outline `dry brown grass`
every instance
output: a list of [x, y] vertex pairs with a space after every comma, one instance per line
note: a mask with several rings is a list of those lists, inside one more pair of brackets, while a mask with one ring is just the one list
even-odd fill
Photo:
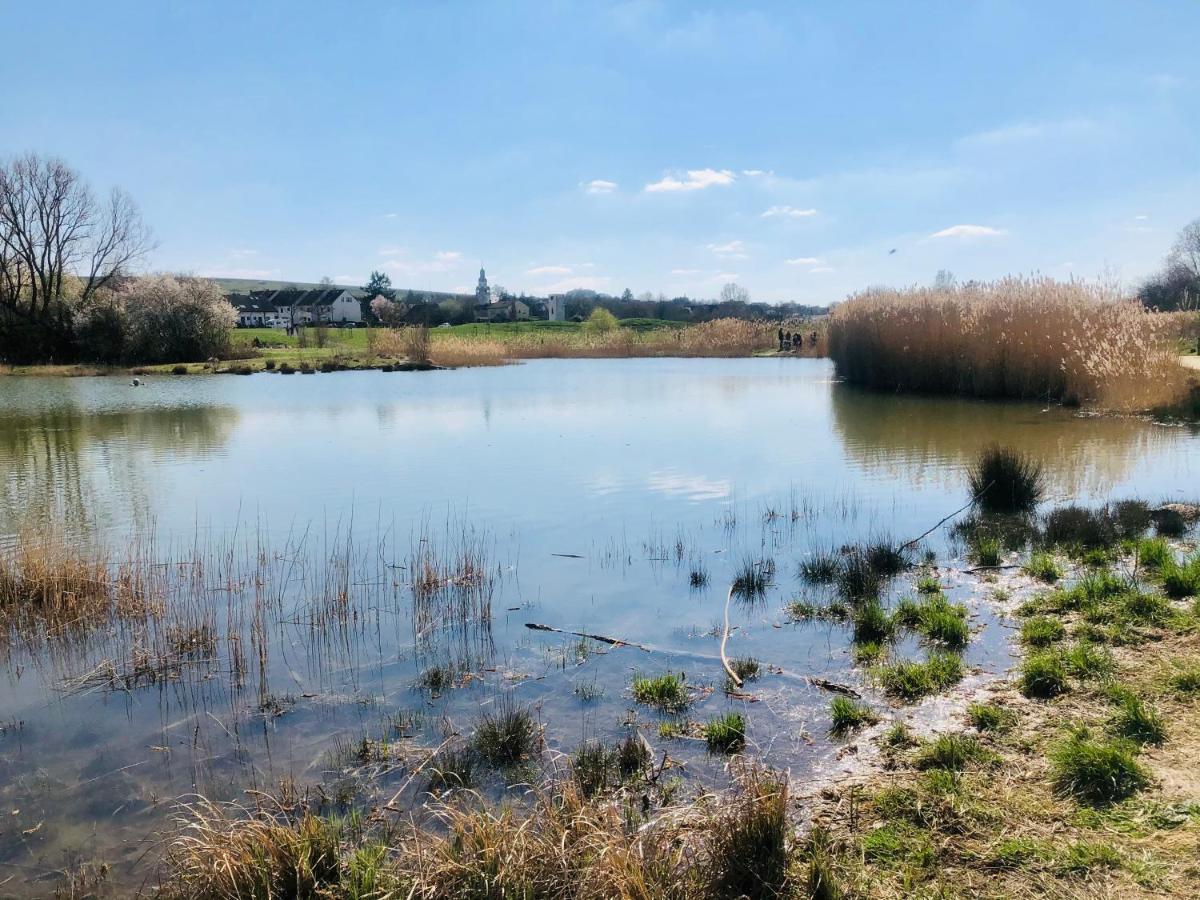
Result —
[[775, 325], [734, 319], [719, 319], [713, 321], [677, 329], [667, 328], [644, 332], [623, 328], [601, 331], [583, 329], [539, 332], [527, 331], [476, 337], [433, 333], [430, 355], [434, 363], [450, 366], [496, 365], [512, 360], [544, 358], [718, 357], [740, 357], [771, 349], [775, 346]]
[[102, 545], [91, 541], [74, 544], [45, 530], [25, 529], [11, 547], [0, 550], [0, 619], [11, 626], [41, 625], [55, 629], [99, 623], [111, 616], [140, 615], [146, 611], [150, 598], [147, 569], [135, 551], [117, 562]]
[[853, 382], [881, 389], [923, 391], [1003, 398], [1039, 398], [1125, 410], [1142, 410], [1170, 403], [1183, 395], [1184, 377], [1176, 359], [1178, 324], [1100, 287], [1078, 282], [1059, 282], [1046, 278], [1007, 278], [994, 282], [949, 289], [876, 290], [858, 294], [834, 309], [830, 319], [829, 348], [840, 375]]
[[275, 897], [404, 897], [416, 900], [459, 900], [463, 898], [560, 898], [564, 900], [707, 900], [718, 897], [778, 898], [785, 888], [790, 835], [785, 782], [778, 777], [755, 769], [744, 771], [738, 789], [725, 798], [708, 797], [645, 820], [615, 799], [587, 800], [572, 780], [552, 783], [517, 804], [496, 809], [469, 792], [461, 792], [454, 802], [433, 804], [425, 827], [412, 821], [365, 836], [341, 822], [319, 819], [303, 811], [285, 811], [274, 805], [252, 811], [201, 801], [183, 808], [179, 829], [168, 845], [160, 896], [182, 900]]

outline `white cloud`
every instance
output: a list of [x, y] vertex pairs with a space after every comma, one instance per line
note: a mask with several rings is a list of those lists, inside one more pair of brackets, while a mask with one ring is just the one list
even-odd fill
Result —
[[1074, 117], [1055, 121], [1033, 122], [1021, 122], [968, 135], [956, 141], [955, 146], [964, 149], [984, 149], [1008, 147], [1017, 144], [1051, 140], [1058, 142], [1097, 137], [1101, 129], [1100, 123], [1092, 119], [1081, 117]]
[[363, 284], [369, 279], [362, 278], [358, 276], [345, 274], [341, 275], [337, 275], [334, 279], [337, 284], [352, 284], [354, 285]]
[[582, 184], [587, 194], [606, 194], [615, 191], [618, 186], [616, 182], [600, 179], [595, 179]]
[[723, 283], [732, 281], [736, 281], [740, 277], [738, 272], [717, 272], [708, 280], [713, 281], [718, 281]]
[[724, 186], [734, 183], [736, 177], [731, 170], [716, 170], [708, 168], [697, 170], [687, 170], [686, 179], [682, 180], [672, 175], [668, 175], [659, 181], [647, 184], [644, 190], [648, 192], [669, 192], [701, 190], [715, 185]]
[[743, 169], [742, 174], [748, 177], [754, 178], [755, 177], [770, 177], [774, 175], [773, 171], [757, 169]]
[[396, 246], [394, 247], [389, 247], [381, 248], [379, 252], [379, 256], [394, 256], [399, 255], [404, 252], [404, 248]]
[[676, 268], [669, 271], [672, 276], [697, 276], [703, 274], [703, 270], [697, 269]]
[[595, 290], [602, 290], [608, 286], [611, 280], [609, 277], [577, 276], [558, 281], [545, 287], [546, 292], [559, 293], [576, 289]]
[[200, 273], [202, 277], [211, 278], [225, 277], [234, 278], [264, 280], [278, 280], [281, 275], [281, 270], [277, 269], [226, 268], [222, 267], [213, 269], [205, 270]]
[[715, 255], [726, 258], [739, 259], [744, 259], [748, 257], [744, 250], [744, 242], [741, 240], [733, 240], [723, 244], [709, 243], [706, 248]]
[[1139, 214], [1134, 216], [1134, 220], [1143, 221], [1148, 219], [1148, 216], [1144, 214]]
[[823, 260], [818, 257], [798, 257], [785, 260], [788, 265], [799, 266], [814, 266], [822, 264]]
[[392, 212], [383, 215], [383, 218], [388, 219], [393, 219], [398, 217], [398, 213]]
[[[463, 254], [459, 251], [444, 250], [435, 252], [431, 258], [418, 260], [406, 259], [390, 259], [381, 265], [385, 269], [399, 273], [408, 274], [435, 272], [446, 272], [460, 267], [463, 261]], [[398, 255], [404, 252], [401, 248], [388, 248], [384, 255]]]
[[790, 206], [780, 205], [770, 207], [762, 213], [762, 217], [766, 218], [777, 217], [800, 218], [813, 216], [817, 214], [817, 210], [812, 208], [797, 208]]
[[825, 266], [817, 266], [808, 270], [812, 274], [832, 273], [836, 270], [831, 267]]
[[570, 266], [556, 265], [545, 265], [543, 266], [536, 266], [526, 270], [526, 274], [531, 276], [554, 275], [562, 275], [569, 274], [573, 271]]
[[232, 249], [229, 254], [230, 258], [234, 260], [242, 260], [257, 256], [260, 252], [256, 249]]
[[987, 226], [971, 224], [960, 224], [943, 229], [932, 234], [931, 238], [961, 238], [968, 239], [973, 238], [1001, 236], [1007, 233], [1004, 229], [1000, 229]]

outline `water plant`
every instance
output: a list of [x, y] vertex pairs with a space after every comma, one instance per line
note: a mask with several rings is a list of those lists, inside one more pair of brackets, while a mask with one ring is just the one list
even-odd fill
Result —
[[701, 728], [709, 753], [733, 753], [742, 749], [745, 744], [745, 719], [741, 713], [731, 712], [710, 720]]
[[840, 736], [868, 725], [874, 724], [880, 720], [878, 714], [867, 705], [844, 696], [837, 696], [830, 701], [831, 733]]
[[617, 770], [616, 753], [597, 741], [589, 740], [581, 743], [572, 755], [570, 763], [571, 772], [584, 797], [590, 797], [608, 788]]
[[1029, 559], [1022, 567], [1022, 571], [1029, 576], [1049, 584], [1053, 584], [1062, 578], [1063, 572], [1052, 554], [1042, 551], [1032, 553]]
[[835, 579], [840, 566], [840, 561], [837, 553], [831, 549], [827, 551], [816, 551], [799, 563], [799, 575], [802, 580], [811, 584], [825, 584], [832, 583]]
[[479, 759], [473, 748], [469, 746], [444, 748], [436, 755], [428, 768], [429, 775], [426, 789], [431, 793], [441, 793], [450, 790], [471, 788], [475, 783]]
[[1149, 774], [1136, 759], [1136, 745], [1126, 739], [1095, 737], [1086, 729], [1076, 729], [1072, 734], [1051, 750], [1049, 755], [1055, 786], [1061, 791], [1083, 802], [1095, 805], [1111, 803], [1125, 798], [1144, 788], [1150, 781]]
[[690, 704], [690, 697], [685, 685], [683, 673], [664, 673], [656, 676], [634, 675], [631, 687], [632, 693], [636, 702], [656, 707], [668, 712], [680, 712]]
[[981, 567], [994, 567], [999, 566], [1002, 558], [1003, 547], [999, 537], [988, 535], [982, 535], [976, 538], [971, 548], [972, 562]]
[[972, 498], [984, 511], [1009, 513], [1033, 510], [1045, 493], [1045, 478], [1042, 465], [1017, 449], [992, 445], [982, 451], [969, 470], [968, 477]]
[[788, 841], [792, 831], [788, 814], [787, 784], [784, 778], [753, 769], [744, 781], [742, 792], [727, 813], [719, 817], [710, 831], [706, 848], [709, 865], [708, 881], [712, 897], [746, 898], [750, 900], [778, 900], [786, 882], [789, 863]]
[[493, 766], [509, 766], [522, 761], [532, 754], [538, 741], [539, 727], [530, 710], [505, 697], [496, 704], [495, 708], [484, 713], [477, 719], [471, 745], [482, 760]]
[[1170, 597], [1177, 598], [1200, 595], [1200, 552], [1181, 563], [1172, 559], [1159, 569], [1164, 590]]
[[961, 657], [954, 652], [933, 651], [925, 662], [905, 660], [877, 667], [873, 673], [887, 695], [910, 701], [916, 700], [949, 688], [961, 680], [965, 671]]
[[775, 579], [775, 564], [773, 559], [762, 559], [746, 558], [742, 562], [735, 574], [732, 586], [733, 595], [748, 601], [753, 601], [762, 598]]
[[650, 749], [645, 741], [636, 734], [629, 734], [618, 743], [614, 752], [614, 761], [618, 772], [623, 779], [629, 779], [642, 773], [652, 761]]
[[891, 639], [894, 635], [895, 627], [893, 620], [878, 600], [872, 598], [859, 606], [852, 615], [853, 631], [853, 641], [857, 644], [872, 643], [881, 644]]

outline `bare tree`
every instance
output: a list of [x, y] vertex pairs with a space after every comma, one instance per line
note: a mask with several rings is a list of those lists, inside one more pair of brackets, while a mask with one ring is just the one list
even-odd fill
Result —
[[1200, 278], [1200, 219], [1196, 219], [1183, 227], [1176, 239], [1167, 261], [1168, 268], [1178, 267], [1184, 270], [1191, 278], [1196, 279]]
[[150, 236], [131, 197], [115, 188], [105, 203], [98, 203], [87, 184], [61, 160], [30, 154], [0, 165], [0, 310], [52, 329], [69, 326], [68, 286], [73, 299], [84, 303], [98, 290], [112, 285], [152, 248]]
[[733, 281], [724, 285], [720, 292], [719, 299], [721, 303], [746, 303], [750, 302], [750, 292]]

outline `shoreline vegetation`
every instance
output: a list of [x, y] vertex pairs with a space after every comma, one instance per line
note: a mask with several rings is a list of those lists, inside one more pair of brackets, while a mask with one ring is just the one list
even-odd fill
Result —
[[[608, 328], [589, 327], [589, 323], [531, 322], [467, 325], [431, 329], [422, 327], [344, 329], [311, 327], [291, 336], [274, 329], [234, 329], [228, 351], [210, 361], [136, 366], [108, 366], [87, 364], [0, 366], [0, 374], [62, 376], [241, 374], [292, 370], [300, 373], [352, 369], [408, 370], [413, 368], [493, 366], [537, 358], [743, 357], [776, 353], [778, 324], [730, 318], [689, 325], [652, 319], [621, 320]], [[823, 328], [817, 328], [818, 341], [788, 355], [824, 356]], [[794, 327], [812, 334], [815, 324], [806, 322]]]
[[[819, 777], [804, 790], [755, 755], [759, 746], [741, 713], [644, 732], [636, 723], [612, 746], [589, 740], [562, 754], [547, 747], [534, 709], [507, 696], [436, 747], [367, 741], [347, 751], [358, 761], [406, 759], [409, 772], [390, 801], [337, 811], [322, 803], [322, 791], [284, 783], [274, 793], [249, 792], [249, 806], [193, 798], [177, 805], [175, 827], [161, 836], [162, 862], [151, 893], [172, 900], [238, 897], [383, 898], [756, 898], [842, 898], [1193, 895], [1200, 889], [1200, 788], [1193, 763], [1200, 750], [1200, 553], [1194, 536], [1200, 504], [1119, 500], [1098, 506], [1040, 505], [1046, 489], [1041, 469], [1017, 452], [998, 446], [985, 451], [969, 472], [971, 503], [951, 525], [955, 559], [940, 563], [917, 545], [881, 539], [808, 558], [798, 575], [822, 603], [793, 601], [790, 621], [816, 620], [848, 630], [860, 690], [829, 682], [830, 733], [859, 764], [852, 775]], [[141, 668], [103, 675], [118, 684], [156, 675], [218, 640], [190, 572], [210, 568], [200, 559], [177, 570], [184, 603], [174, 610], [151, 548], [141, 547], [129, 558], [29, 540], [0, 552], [0, 614], [23, 640], [81, 637], [92, 621], [183, 616]], [[451, 614], [466, 623], [489, 619], [492, 572], [488, 539], [465, 526], [442, 537], [415, 539], [406, 564], [418, 630]], [[968, 672], [961, 653], [977, 637], [969, 609], [946, 595], [952, 580], [963, 581], [1011, 623], [1014, 668], [991, 677]], [[670, 774], [674, 741], [703, 741], [708, 753], [729, 759], [730, 788], [684, 796]], [[684, 713], [696, 699], [685, 672], [635, 672], [629, 689], [634, 705]], [[313, 622], [352, 615], [351, 581], [371, 582], [347, 548], [340, 575], [310, 606]], [[765, 661], [736, 660], [739, 678], [755, 683], [783, 673]], [[504, 802], [489, 801], [480, 786], [484, 770], [504, 780]], [[734, 699], [751, 697], [758, 684], [724, 686]], [[254, 582], [266, 586], [265, 609], [280, 605], [261, 570]], [[451, 676], [430, 672], [431, 692]]]
[[1156, 313], [1102, 285], [1037, 277], [904, 290], [878, 289], [858, 293], [833, 309], [828, 322], [829, 353], [839, 376], [852, 383], [879, 390], [953, 394], [976, 398], [1036, 400], [1125, 412], [1180, 408], [1196, 404], [1197, 390], [1180, 361], [1186, 330], [1195, 326], [1196, 313]]

